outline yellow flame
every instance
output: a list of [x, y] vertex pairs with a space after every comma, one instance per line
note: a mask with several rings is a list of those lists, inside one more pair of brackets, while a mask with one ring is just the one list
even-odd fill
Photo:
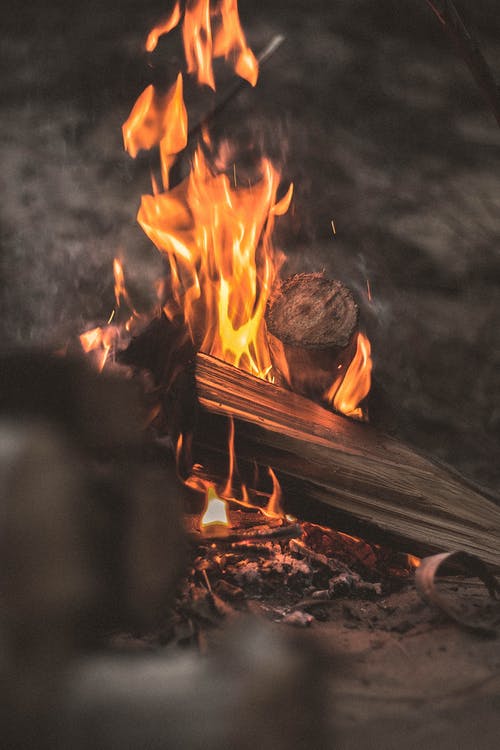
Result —
[[269, 377], [271, 363], [265, 334], [264, 317], [267, 301], [278, 272], [283, 256], [274, 249], [271, 238], [275, 216], [280, 215], [288, 208], [292, 195], [292, 186], [281, 201], [275, 199], [281, 178], [268, 159], [262, 159], [259, 172], [260, 178], [253, 185], [234, 188], [226, 173], [213, 174], [202, 151], [199, 147], [194, 156], [191, 172], [184, 182], [166, 193], [143, 196], [138, 216], [139, 223], [158, 249], [166, 254], [170, 264], [173, 298], [184, 318], [192, 339], [200, 350], [261, 377]]
[[229, 526], [228, 511], [228, 503], [217, 495], [215, 488], [212, 486], [207, 487], [206, 500], [206, 505], [200, 521], [200, 527], [203, 529], [210, 526]]

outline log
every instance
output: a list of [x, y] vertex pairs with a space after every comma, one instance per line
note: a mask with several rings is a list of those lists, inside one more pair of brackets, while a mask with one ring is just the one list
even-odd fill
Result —
[[355, 353], [359, 313], [358, 307], [350, 290], [340, 281], [327, 279], [322, 273], [297, 274], [285, 280], [272, 295], [268, 303], [266, 314], [267, 335], [274, 371], [278, 373], [278, 381], [295, 392], [320, 401], [324, 400], [335, 379], [344, 374]]
[[204, 463], [208, 457], [227, 453], [227, 416], [235, 420], [237, 462], [247, 461], [274, 468], [281, 482], [287, 511], [312, 521], [318, 508], [326, 510], [325, 521], [339, 530], [419, 556], [439, 551], [461, 549], [476, 555], [493, 567], [500, 568], [500, 502], [496, 496], [481, 489], [450, 468], [421, 455], [411, 448], [372, 427], [335, 414], [299, 395], [257, 378], [204, 354], [197, 354], [194, 369], [184, 376], [181, 387], [171, 396], [176, 402], [176, 423], [172, 427], [177, 434], [186, 424], [193, 433], [193, 450]]

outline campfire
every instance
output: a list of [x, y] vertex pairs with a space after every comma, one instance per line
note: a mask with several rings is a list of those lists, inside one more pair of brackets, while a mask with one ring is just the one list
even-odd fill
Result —
[[[122, 128], [125, 149], [133, 159], [146, 150], [152, 154], [151, 194], [143, 195], [137, 217], [140, 226], [168, 263], [168, 273], [156, 281], [157, 307], [147, 314], [137, 312], [125, 285], [126, 270], [118, 257], [114, 260], [115, 306], [107, 325], [82, 333], [80, 343], [100, 370], [120, 364], [147, 375], [148, 429], [156, 441], [169, 438], [179, 477], [194, 497], [186, 522], [190, 538], [201, 552], [192, 570], [210, 571], [225, 591], [242, 592], [241, 583], [262, 578], [262, 571], [280, 571], [286, 581], [298, 575], [300, 592], [328, 600], [341, 585], [366, 591], [404, 579], [419, 565], [421, 555], [456, 545], [498, 564], [490, 523], [492, 511], [474, 489], [392, 440], [367, 427], [372, 365], [371, 344], [361, 325], [358, 304], [346, 283], [315, 272], [282, 278], [287, 256], [275, 243], [275, 224], [291, 207], [294, 184], [283, 185], [279, 171], [257, 143], [240, 144], [238, 133], [216, 139], [211, 132], [212, 111], [192, 125], [189, 113], [194, 102], [184, 100], [185, 77], [216, 96], [219, 65], [249, 86], [258, 86], [259, 61], [247, 44], [240, 22], [236, 2], [209, 3], [201, 0], [173, 7], [170, 16], [151, 30], [144, 45], [154, 66], [155, 49], [176, 29], [181, 30], [185, 59], [184, 69], [167, 71], [168, 87], [148, 85], [138, 98]], [[468, 521], [473, 507], [475, 520], [484, 513], [482, 533], [472, 533]]]
[[[188, 176], [172, 185], [171, 171], [188, 145], [190, 127], [183, 92], [183, 74], [196, 78], [198, 86], [216, 91], [214, 61], [222, 57], [234, 75], [256, 86], [260, 65], [245, 40], [235, 2], [224, 2], [211, 6], [205, 2], [189, 3], [183, 12], [177, 2], [169, 18], [151, 30], [144, 45], [148, 53], [153, 54], [161, 37], [181, 25], [186, 69], [169, 73], [174, 82], [163, 92], [149, 84], [139, 96], [122, 128], [125, 148], [134, 159], [140, 151], [155, 149], [158, 159], [158, 176], [151, 172], [152, 194], [143, 196], [137, 218], [142, 229], [168, 261], [169, 275], [157, 281], [158, 308], [150, 317], [162, 319], [165, 327], [176, 331], [157, 354], [173, 363], [169, 372], [162, 372], [160, 387], [171, 388], [185, 347], [207, 354], [257, 378], [282, 385], [356, 419], [367, 420], [365, 401], [370, 389], [371, 361], [369, 340], [358, 328], [359, 309], [349, 289], [339, 281], [331, 281], [317, 273], [280, 280], [280, 272], [286, 255], [275, 246], [273, 232], [276, 219], [287, 213], [293, 197], [293, 185], [282, 186], [278, 170], [264, 154], [251, 159], [239, 145], [238, 135], [213, 143], [209, 123], [203, 123], [197, 144], [192, 145]], [[109, 358], [132, 362], [130, 354], [119, 353], [128, 334], [144, 327], [144, 316], [137, 313], [127, 291], [123, 263], [116, 257], [113, 265], [116, 307], [111, 316], [116, 318], [123, 303], [130, 315], [120, 326], [115, 323], [83, 333], [80, 338], [83, 349], [90, 354], [102, 371]], [[234, 424], [231, 420], [229, 444], [229, 471], [224, 483], [217, 486], [203, 481], [199, 463], [195, 475], [182, 477], [191, 486], [201, 488], [214, 508], [232, 493], [235, 467]], [[279, 482], [271, 466], [266, 470], [272, 480], [267, 513], [281, 515]], [[187, 463], [183, 454], [192, 436], [182, 431], [175, 438], [178, 465]], [[245, 483], [241, 484], [239, 501], [249, 505], [249, 495]]]
[[[320, 245], [305, 258], [293, 257], [294, 222], [301, 212], [317, 220], [321, 205], [301, 206], [304, 172], [286, 165], [281, 133], [269, 144], [245, 114], [243, 131], [234, 125], [241, 105], [252, 104], [257, 124], [268, 59], [275, 59], [277, 77], [290, 26], [266, 25], [251, 30], [262, 42], [249, 48], [235, 0], [179, 0], [142, 40], [148, 76], [119, 116], [128, 174], [145, 177], [137, 218], [156, 270], [147, 303], [134, 284], [133, 262], [123, 250], [109, 264], [109, 311], [103, 302], [101, 324], [83, 327], [80, 318], [66, 347], [67, 328], [48, 351], [6, 351], [2, 356], [0, 579], [3, 695], [9, 721], [3, 737], [7, 747], [121, 747], [252, 748], [257, 744], [277, 750], [334, 746], [339, 722], [330, 697], [340, 697], [350, 733], [363, 694], [377, 723], [390, 694], [398, 713], [407, 695], [412, 705], [435, 704], [443, 688], [464, 696], [464, 683], [445, 684], [451, 671], [472, 676], [481, 689], [495, 676], [495, 653], [473, 634], [491, 637], [499, 633], [498, 588], [500, 516], [497, 496], [384, 432], [378, 391], [385, 339], [401, 344], [390, 329], [375, 328], [380, 282], [371, 259], [358, 277], [338, 255], [322, 269]], [[446, 4], [431, 4], [439, 22], [468, 45], [466, 31]], [[349, 242], [339, 238], [327, 207], [324, 252]], [[307, 11], [315, 35], [321, 23]], [[345, 58], [359, 45], [346, 42]], [[440, 671], [448, 649], [449, 669]], [[127, 55], [137, 56], [126, 38]]]

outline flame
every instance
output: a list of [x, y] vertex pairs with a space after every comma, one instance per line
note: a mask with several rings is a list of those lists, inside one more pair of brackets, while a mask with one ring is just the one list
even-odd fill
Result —
[[281, 503], [282, 493], [280, 484], [272, 468], [268, 466], [268, 471], [273, 483], [273, 490], [269, 500], [265, 511], [266, 515], [275, 516], [283, 516], [283, 511]]
[[234, 59], [234, 70], [240, 77], [248, 81], [252, 86], [256, 85], [258, 77], [258, 63], [251, 49], [247, 46], [244, 34], [241, 27], [238, 11], [237, 0], [221, 0], [218, 16], [219, 26], [214, 37], [213, 53], [214, 57], [223, 57], [227, 60]]
[[173, 298], [182, 313], [192, 339], [200, 350], [261, 377], [267, 377], [271, 366], [264, 325], [266, 304], [283, 258], [282, 254], [274, 250], [271, 239], [275, 217], [287, 211], [292, 195], [292, 185], [282, 200], [275, 201], [281, 177], [268, 159], [262, 159], [258, 170], [259, 178], [253, 185], [235, 188], [225, 173], [213, 174], [200, 146], [194, 156], [191, 172], [184, 182], [168, 192], [143, 196], [138, 216], [139, 223], [158, 249], [167, 255], [170, 264]]
[[366, 420], [366, 414], [360, 404], [370, 391], [372, 365], [370, 341], [366, 335], [360, 332], [357, 335], [356, 352], [344, 375], [340, 373], [335, 379], [331, 387], [325, 395], [325, 399], [332, 404], [336, 410], [348, 416], [361, 420]]
[[151, 53], [155, 50], [160, 36], [168, 33], [177, 26], [181, 17], [180, 3], [176, 2], [171, 14], [164, 22], [157, 25], [149, 32], [145, 46], [146, 50]]
[[139, 315], [135, 309], [126, 288], [124, 270], [121, 260], [115, 257], [113, 261], [114, 291], [115, 296], [116, 308], [111, 315], [108, 321], [108, 325], [113, 318], [116, 312], [121, 306], [122, 300], [126, 303], [132, 312], [132, 317], [135, 317]]
[[410, 554], [407, 555], [408, 559], [409, 566], [416, 569], [417, 568], [421, 565], [421, 560], [420, 558]]
[[[80, 334], [79, 339], [82, 349], [85, 353], [90, 355], [98, 371], [103, 370], [109, 358], [110, 353], [116, 349], [120, 343], [127, 339], [129, 334], [132, 330], [135, 322], [140, 320], [141, 316], [134, 307], [126, 287], [123, 265], [120, 259], [115, 257], [113, 261], [114, 293], [116, 307], [112, 311], [105, 326], [93, 328]], [[131, 313], [126, 321], [119, 324], [110, 324], [117, 316], [117, 312], [121, 307], [124, 301]]]
[[204, 529], [209, 526], [229, 527], [228, 510], [228, 503], [217, 495], [215, 488], [211, 485], [207, 487], [206, 498], [206, 503], [204, 511], [201, 517], [200, 524], [201, 529]]
[[159, 94], [152, 85], [147, 86], [138, 98], [122, 128], [123, 139], [125, 149], [134, 159], [141, 149], [148, 150], [159, 144], [162, 155], [162, 161], [165, 161], [167, 156], [178, 153], [184, 149], [187, 143], [187, 113], [183, 98], [183, 80], [180, 72], [175, 82], [166, 94]]
[[[145, 233], [170, 262], [170, 296], [165, 303], [162, 284], [157, 285], [158, 297], [168, 318], [181, 317], [196, 348], [263, 379], [274, 381], [264, 322], [266, 305], [285, 256], [273, 246], [272, 237], [276, 217], [286, 213], [292, 200], [293, 184], [279, 200], [280, 175], [268, 158], [261, 158], [250, 181], [237, 176], [233, 147], [227, 142], [220, 144], [216, 153], [207, 126], [202, 127], [200, 143], [193, 156], [189, 175], [178, 185], [170, 189], [169, 174], [177, 155], [186, 148], [188, 137], [188, 120], [183, 91], [183, 78], [181, 72], [166, 94], [149, 84], [141, 93], [122, 127], [124, 147], [134, 159], [140, 151], [159, 146], [161, 184], [151, 175], [153, 195], [143, 195], [137, 218]], [[216, 89], [212, 59], [224, 58], [237, 74], [254, 86], [258, 77], [258, 62], [246, 42], [239, 19], [237, 0], [187, 0], [182, 12], [180, 1], [176, 3], [169, 17], [151, 30], [146, 41], [147, 52], [154, 52], [159, 38], [182, 22], [182, 34], [188, 73], [196, 76], [198, 83]], [[365, 335], [359, 333], [355, 355], [345, 374], [339, 372], [328, 393], [328, 398], [338, 410], [358, 418], [365, 418], [360, 404], [369, 391], [371, 374], [370, 344]], [[110, 352], [117, 345], [123, 326], [128, 332], [137, 315], [126, 288], [123, 264], [116, 257], [113, 264], [116, 310], [125, 301], [133, 314], [124, 326], [110, 325], [83, 333], [80, 338], [83, 350], [93, 353], [102, 370]], [[206, 493], [206, 507], [201, 520], [201, 528], [211, 525], [228, 526], [227, 503], [231, 496], [236, 465], [234, 442], [234, 425], [231, 420], [229, 439], [229, 472], [224, 488], [216, 487], [196, 471], [182, 480], [189, 486]], [[274, 471], [268, 468], [273, 486], [265, 514], [282, 516], [280, 486]], [[184, 455], [190, 454], [190, 437], [181, 435], [176, 446], [178, 468]], [[239, 504], [249, 505], [248, 489], [242, 484]]]
[[112, 325], [101, 327], [97, 327], [83, 333], [79, 336], [80, 343], [84, 352], [91, 355], [95, 365], [98, 371], [102, 371], [106, 363], [109, 354], [115, 344], [121, 335], [120, 328]]
[[[211, 7], [210, 0], [187, 0], [182, 25], [182, 34], [188, 73], [196, 75], [199, 85], [206, 85], [215, 90], [216, 86], [215, 82], [212, 62], [214, 58], [224, 57], [237, 74], [255, 87], [258, 77], [258, 63], [252, 51], [248, 46], [240, 23], [237, 0], [220, 0]], [[145, 46], [147, 52], [153, 52], [157, 45], [159, 37], [169, 32], [179, 24], [182, 15], [179, 2], [177, 2], [168, 18], [153, 28], [148, 35]]]
[[[139, 223], [158, 249], [167, 255], [170, 265], [173, 296], [164, 309], [167, 317], [182, 314], [192, 340], [200, 350], [261, 377], [271, 379], [271, 361], [265, 336], [264, 319], [266, 304], [281, 262], [281, 255], [274, 251], [271, 241], [274, 219], [288, 210], [293, 190], [292, 185], [283, 199], [276, 201], [280, 177], [268, 159], [262, 159], [256, 180], [250, 186], [232, 186], [225, 172], [214, 173], [208, 163], [201, 144], [195, 153], [190, 174], [182, 184], [169, 191], [169, 173], [176, 155], [185, 148], [187, 141], [187, 115], [184, 103], [181, 73], [165, 98], [149, 85], [140, 95], [122, 129], [125, 148], [133, 158], [142, 149], [149, 149], [159, 144], [163, 193], [152, 175], [153, 195], [143, 196], [138, 216]], [[209, 0], [188, 0], [185, 7], [182, 30], [188, 73], [196, 74], [199, 83], [215, 88], [212, 61], [214, 57], [224, 57], [239, 75], [255, 85], [258, 74], [258, 64], [247, 44], [241, 27], [236, 0], [220, 0], [211, 8]], [[153, 51], [160, 35], [172, 30], [181, 20], [180, 4], [176, 4], [169, 18], [152, 30], [146, 41], [146, 50]], [[211, 148], [210, 136], [205, 128], [202, 133], [204, 148]]]

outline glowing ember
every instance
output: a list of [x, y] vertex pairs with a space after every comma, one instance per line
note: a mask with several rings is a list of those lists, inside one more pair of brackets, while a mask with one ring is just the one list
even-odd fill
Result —
[[200, 521], [200, 527], [203, 529], [210, 526], [221, 526], [228, 527], [229, 525], [228, 512], [228, 505], [226, 501], [218, 497], [215, 489], [212, 485], [207, 488], [206, 499], [206, 505]]

